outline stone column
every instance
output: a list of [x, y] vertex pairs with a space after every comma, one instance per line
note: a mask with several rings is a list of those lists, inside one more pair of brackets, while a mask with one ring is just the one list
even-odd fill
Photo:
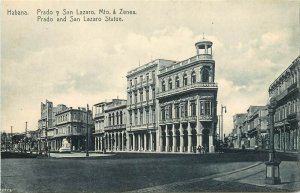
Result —
[[131, 142], [131, 141], [129, 133], [127, 131], [126, 136], [126, 140], [127, 138], [126, 144], [127, 142], [126, 147], [127, 145], [127, 151], [130, 151], [131, 144], [130, 146]]
[[140, 142], [141, 138], [141, 137], [139, 133], [137, 134], [138, 140], [137, 138], [138, 142], [138, 145], [137, 150], [140, 151], [141, 140]]
[[102, 136], [98, 138], [98, 150], [100, 151], [102, 148]]
[[210, 153], [214, 153], [215, 151], [214, 152], [213, 140], [213, 136], [210, 132], [209, 137], [209, 151]]
[[159, 151], [162, 152], [163, 150], [163, 140], [162, 129], [162, 125], [159, 133], [160, 134], [159, 139]]
[[[297, 133], [298, 132], [297, 138], [298, 152], [300, 152], [300, 120], [298, 123]], [[298, 72], [299, 80], [300, 80], [300, 76]], [[299, 82], [300, 82], [300, 81], [299, 81]]]
[[122, 132], [119, 132], [118, 135], [119, 139], [118, 137], [118, 150], [121, 151], [122, 149]]
[[113, 151], [113, 133], [111, 133], [110, 144], [110, 150]]
[[124, 142], [125, 132], [121, 132], [122, 136], [121, 134], [121, 151], [125, 151]]
[[147, 133], [144, 133], [144, 151], [148, 150], [147, 149]]
[[180, 122], [180, 129], [179, 127], [180, 135], [180, 152], [183, 152], [184, 146], [184, 136], [182, 124]]
[[[95, 151], [99, 150], [97, 148], [97, 140], [98, 142], [97, 137], [95, 137], [95, 146], [94, 144], [95, 148], [94, 146]], [[72, 147], [71, 146], [71, 148], [72, 148]]]
[[197, 148], [199, 145], [202, 146], [202, 136], [203, 126], [201, 122], [199, 122], [196, 124], [200, 126], [198, 126], [199, 129], [197, 131]]
[[166, 144], [165, 149], [166, 147], [165, 151], [168, 152], [169, 152], [169, 144], [170, 140], [169, 139], [170, 137], [169, 132], [166, 124], [166, 131], [165, 129], [166, 135]]
[[192, 129], [190, 125], [190, 122], [188, 122], [188, 129], [187, 127], [188, 133], [188, 152], [192, 152]]
[[133, 143], [132, 147], [133, 151], [136, 151], [136, 144], [135, 137], [135, 133], [132, 134], [133, 138]]
[[114, 132], [114, 150], [117, 151], [117, 132]]
[[177, 150], [177, 146], [176, 133], [175, 124], [172, 124], [172, 128], [173, 138], [173, 152], [176, 152]]
[[151, 130], [149, 134], [150, 135], [149, 142], [149, 150], [152, 151], [153, 151], [153, 135]]

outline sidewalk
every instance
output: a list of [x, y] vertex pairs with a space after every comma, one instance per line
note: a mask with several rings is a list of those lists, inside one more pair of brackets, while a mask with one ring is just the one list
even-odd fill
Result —
[[87, 153], [79, 152], [73, 152], [69, 153], [50, 153], [50, 157], [55, 158], [82, 158], [94, 157], [94, 158], [97, 157], [102, 157], [113, 156], [116, 154], [110, 153], [105, 154], [95, 153], [89, 153], [89, 156], [87, 157], [86, 154]]
[[252, 168], [247, 170], [242, 171], [228, 175], [216, 178], [213, 179], [215, 180], [225, 182], [237, 182], [247, 184], [263, 187], [277, 188], [278, 189], [293, 191], [300, 191], [300, 166], [299, 162], [293, 161], [283, 161], [280, 165], [280, 172], [281, 184], [277, 185], [269, 185], [264, 183], [265, 177], [266, 167], [264, 163], [263, 163]]

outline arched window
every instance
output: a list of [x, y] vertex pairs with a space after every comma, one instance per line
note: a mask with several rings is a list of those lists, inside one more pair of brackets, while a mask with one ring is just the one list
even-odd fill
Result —
[[120, 113], [120, 123], [122, 126], [123, 122], [123, 119], [122, 110]]
[[193, 71], [191, 75], [191, 82], [192, 84], [196, 83], [196, 73]]
[[179, 78], [180, 77], [176, 76], [175, 85], [176, 88], [180, 87], [180, 83]]
[[168, 87], [170, 91], [172, 88], [172, 80], [171, 77], [168, 81]]
[[165, 81], [163, 79], [162, 84], [162, 91], [164, 92], [166, 88], [165, 87]]
[[209, 70], [205, 68], [202, 70], [202, 82], [209, 82]]
[[187, 79], [188, 81], [187, 76], [185, 73], [183, 76], [183, 86], [186, 86], [187, 84]]
[[116, 125], [120, 124], [119, 123], [119, 115], [117, 111], [116, 116], [117, 119], [116, 122], [117, 120]]

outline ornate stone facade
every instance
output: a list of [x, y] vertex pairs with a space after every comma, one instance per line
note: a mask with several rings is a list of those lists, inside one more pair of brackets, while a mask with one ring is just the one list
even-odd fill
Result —
[[197, 55], [186, 60], [174, 63], [161, 67], [158, 75], [159, 83], [159, 88], [157, 91], [157, 98], [159, 102], [159, 127], [158, 131], [159, 135], [159, 151], [172, 152], [191, 152], [199, 146], [205, 147], [207, 151], [214, 152], [214, 143], [217, 120], [217, 94], [218, 88], [215, 82], [215, 62], [212, 58], [212, 42], [204, 39], [203, 40], [195, 44], [197, 53]]
[[274, 141], [275, 149], [285, 151], [299, 151], [300, 147], [299, 141], [300, 135], [299, 126], [300, 128], [300, 92], [299, 94], [300, 86], [300, 56], [298, 56], [286, 70], [270, 85], [269, 90], [269, 96], [274, 97], [277, 101], [277, 106], [275, 112], [274, 124], [275, 128], [275, 137]]

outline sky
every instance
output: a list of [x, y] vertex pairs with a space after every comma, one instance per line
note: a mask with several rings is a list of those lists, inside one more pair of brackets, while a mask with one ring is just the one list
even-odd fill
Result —
[[[36, 130], [40, 116], [40, 104], [48, 99], [55, 104], [64, 104], [70, 107], [83, 107], [105, 101], [109, 101], [113, 98], [126, 98], [126, 72], [157, 58], [181, 61], [196, 55], [194, 44], [202, 38], [204, 33], [205, 38], [213, 42], [213, 56], [216, 63], [216, 81], [218, 85], [218, 115], [222, 105], [227, 107], [227, 112], [224, 116], [224, 133], [228, 134], [232, 130], [233, 124], [232, 116], [237, 113], [245, 113], [250, 105], [266, 105], [268, 100], [268, 87], [291, 63], [299, 55], [300, 39], [299, 15], [300, 5], [299, 1], [161, 1], [152, 2], [146, 1], [10, 1], [4, 0], [2, 4], [1, 35], [1, 131], [9, 131], [12, 125], [14, 132], [24, 132], [26, 120], [29, 130]], [[37, 22], [37, 9], [46, 10], [92, 10], [104, 9], [111, 10], [120, 9], [136, 11], [137, 15], [123, 15], [124, 22], [51, 22], [47, 23]], [[28, 11], [29, 15], [25, 16], [6, 15], [8, 9]]]

